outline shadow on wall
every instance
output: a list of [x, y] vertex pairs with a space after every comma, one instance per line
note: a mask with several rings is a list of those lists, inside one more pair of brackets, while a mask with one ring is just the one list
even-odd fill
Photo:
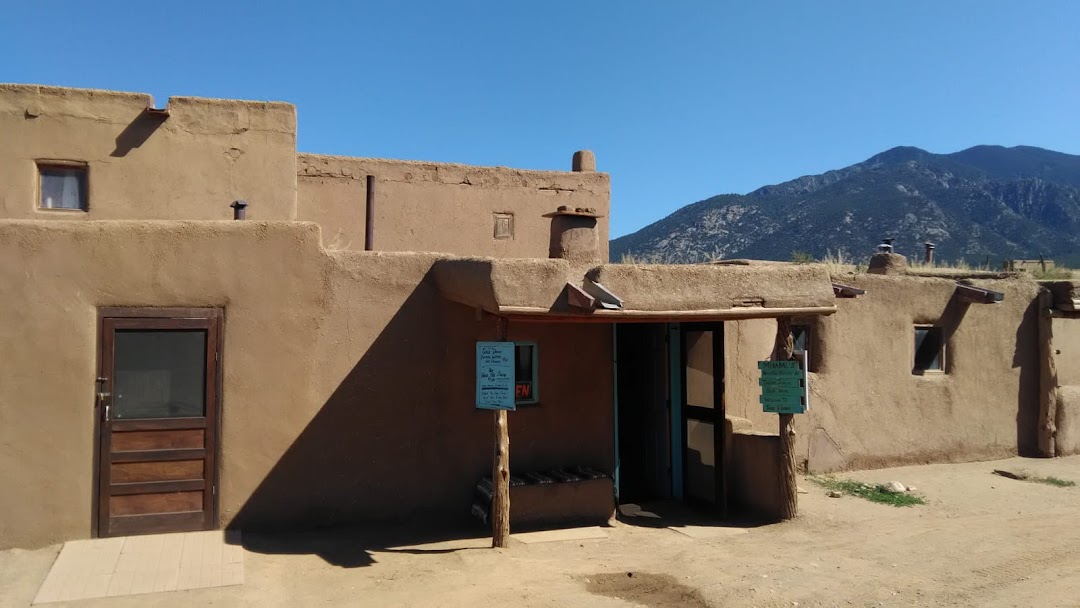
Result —
[[1012, 368], [1019, 368], [1020, 372], [1017, 415], [1016, 420], [1018, 453], [1022, 456], [1034, 457], [1038, 456], [1038, 422], [1040, 379], [1040, 351], [1038, 323], [1039, 307], [1039, 300], [1037, 296], [1029, 304], [1016, 331], [1015, 347], [1012, 363]]
[[133, 149], [139, 147], [148, 140], [151, 135], [166, 121], [168, 115], [161, 113], [152, 113], [148, 111], [143, 111], [115, 138], [115, 150], [109, 156], [116, 157], [124, 157]]
[[[937, 324], [942, 327], [943, 339], [947, 345], [951, 343], [954, 334], [959, 327], [970, 307], [970, 304], [962, 301], [958, 295], [954, 292], [942, 312], [938, 319]], [[949, 358], [946, 357], [946, 366], [949, 366]]]
[[[239, 510], [227, 527], [251, 532], [308, 529], [364, 521], [376, 522], [372, 527], [318, 532], [244, 536], [251, 550], [275, 553], [313, 553], [338, 566], [355, 567], [372, 563], [367, 548], [445, 539], [447, 530], [472, 528], [474, 535], [483, 536], [484, 528], [469, 516], [475, 481], [490, 468], [491, 426], [489, 417], [447, 403], [441, 384], [447, 348], [446, 327], [448, 312], [427, 278], [407, 298], [387, 325]], [[338, 315], [354, 315], [353, 326], [362, 324], [358, 319], [371, 312], [352, 306]], [[320, 356], [352, 356], [342, 350], [339, 354], [323, 349]], [[394, 527], [406, 521], [420, 525]]]

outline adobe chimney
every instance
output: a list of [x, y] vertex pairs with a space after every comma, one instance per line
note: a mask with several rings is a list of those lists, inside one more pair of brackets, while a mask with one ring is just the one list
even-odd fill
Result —
[[601, 261], [597, 223], [599, 216], [594, 208], [570, 208], [564, 205], [559, 207], [557, 211], [544, 215], [551, 218], [551, 229], [549, 247], [549, 257], [565, 259], [577, 262], [597, 262]]

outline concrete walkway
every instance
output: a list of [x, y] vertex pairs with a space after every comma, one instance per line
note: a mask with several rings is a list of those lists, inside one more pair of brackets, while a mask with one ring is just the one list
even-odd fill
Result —
[[35, 604], [226, 586], [243, 584], [243, 553], [239, 533], [215, 531], [185, 533], [79, 540], [65, 543], [33, 600]]

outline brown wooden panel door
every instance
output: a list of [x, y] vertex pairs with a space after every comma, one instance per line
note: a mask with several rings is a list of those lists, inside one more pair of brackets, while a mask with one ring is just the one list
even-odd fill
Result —
[[98, 391], [97, 402], [99, 431], [97, 509], [97, 535], [110, 536], [210, 529], [216, 527], [216, 502], [220, 361], [221, 315], [218, 309], [106, 309], [101, 313]]

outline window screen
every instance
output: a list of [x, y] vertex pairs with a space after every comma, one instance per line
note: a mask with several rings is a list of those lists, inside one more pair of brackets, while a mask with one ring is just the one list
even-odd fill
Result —
[[39, 169], [40, 209], [87, 210], [87, 175], [86, 167], [41, 165]]
[[536, 343], [524, 342], [516, 342], [515, 347], [516, 362], [515, 375], [515, 392], [517, 404], [533, 404], [538, 402], [538, 388], [537, 384], [538, 370], [538, 351]]
[[914, 372], [919, 373], [927, 371], [944, 371], [944, 346], [941, 328], [928, 326], [916, 326], [914, 338]]

